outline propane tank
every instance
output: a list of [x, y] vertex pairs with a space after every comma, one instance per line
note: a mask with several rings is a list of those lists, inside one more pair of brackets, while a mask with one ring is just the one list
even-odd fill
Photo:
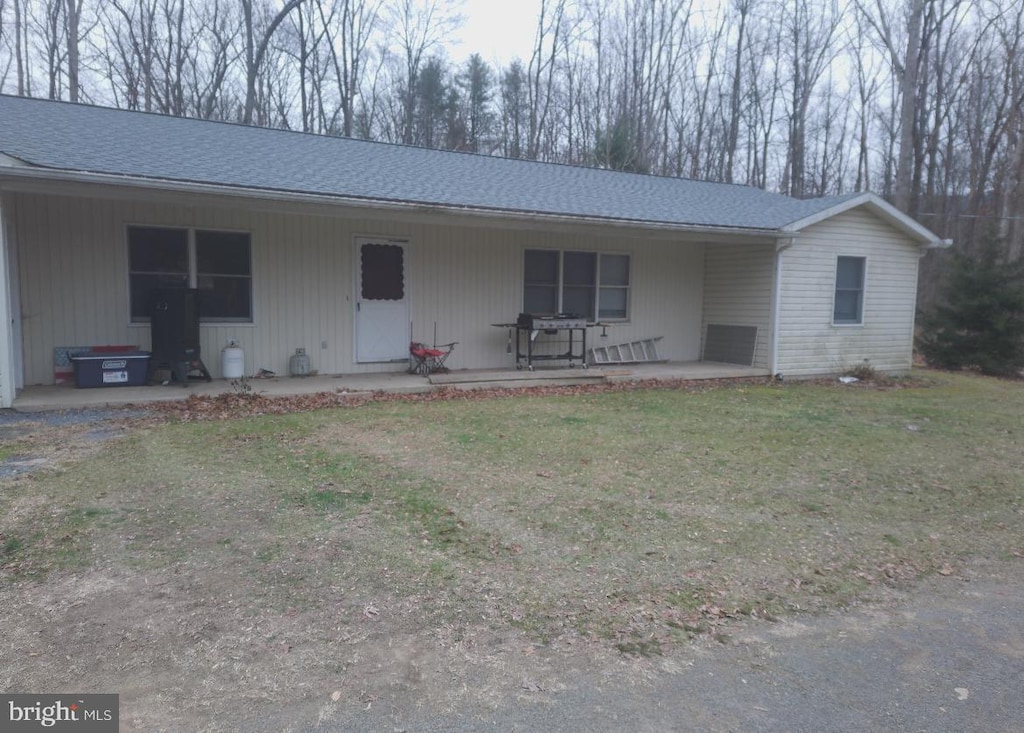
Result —
[[231, 339], [228, 344], [222, 351], [222, 355], [221, 372], [224, 379], [237, 379], [243, 377], [244, 373], [244, 351], [239, 346], [237, 340]]
[[289, 358], [289, 372], [292, 377], [309, 376], [311, 369], [310, 358], [306, 352], [305, 348], [297, 348], [294, 354]]

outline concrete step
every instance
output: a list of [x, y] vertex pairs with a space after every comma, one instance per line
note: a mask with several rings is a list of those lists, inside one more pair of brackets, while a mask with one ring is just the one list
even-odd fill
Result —
[[541, 384], [556, 381], [568, 380], [572, 383], [600, 382], [608, 376], [608, 372], [604, 370], [576, 368], [542, 369], [537, 368], [533, 371], [525, 370], [455, 371], [430, 375], [428, 379], [432, 385], [461, 385], [476, 384], [487, 385], [500, 382], [523, 387], [523, 383], [534, 382]]
[[600, 383], [611, 377], [624, 378], [632, 373], [628, 370], [579, 369], [536, 369], [531, 372], [527, 370], [509, 370], [461, 371], [430, 375], [428, 379], [432, 385], [448, 387], [468, 388], [479, 387], [525, 387], [537, 385], [557, 386]]

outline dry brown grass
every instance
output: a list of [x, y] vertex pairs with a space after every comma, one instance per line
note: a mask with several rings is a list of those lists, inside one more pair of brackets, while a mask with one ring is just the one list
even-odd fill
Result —
[[1024, 397], [1020, 384], [937, 374], [928, 379], [867, 390], [828, 384], [736, 385], [694, 392], [676, 389], [424, 402], [393, 401], [310, 413], [138, 426], [125, 437], [61, 456], [47, 469], [0, 482], [3, 581], [0, 600], [8, 643], [0, 665], [3, 689], [81, 688], [120, 692], [129, 727], [150, 725], [147, 709], [173, 710], [171, 724], [216, 728], [222, 717], [261, 703], [308, 698], [328, 704], [365, 705], [413, 691], [442, 709], [470, 696], [497, 704], [513, 684], [535, 692], [556, 689], [564, 671], [576, 664], [609, 664], [635, 670], [693, 638], [724, 638], [735, 619], [772, 619], [869, 601], [925, 574], [955, 574], [972, 558], [1007, 559], [1019, 554], [1024, 466], [1019, 430]]

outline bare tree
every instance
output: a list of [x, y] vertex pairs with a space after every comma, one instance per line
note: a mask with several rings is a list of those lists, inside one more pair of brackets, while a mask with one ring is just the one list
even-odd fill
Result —
[[225, 119], [229, 117], [231, 102], [225, 89], [229, 72], [239, 57], [235, 42], [239, 32], [237, 18], [232, 12], [233, 4], [230, 0], [207, 0], [200, 17], [195, 18], [197, 45], [196, 52], [190, 57], [186, 69], [186, 76], [190, 99], [194, 109], [192, 114], [205, 119]]
[[392, 37], [396, 39], [402, 66], [402, 76], [395, 80], [395, 92], [399, 97], [401, 114], [400, 131], [400, 141], [409, 144], [413, 143], [416, 111], [418, 77], [426, 58], [441, 45], [446, 35], [462, 23], [462, 17], [440, 0], [392, 0], [387, 7], [388, 21]]
[[872, 134], [872, 106], [879, 92], [881, 69], [875, 55], [866, 51], [863, 40], [865, 31], [863, 15], [857, 13], [854, 17], [847, 49], [851, 67], [855, 74], [857, 126], [857, 150], [856, 177], [853, 186], [855, 191], [869, 190], [872, 178], [871, 162]]
[[[302, 4], [303, 0], [287, 0], [276, 13], [267, 13], [265, 5], [255, 9], [264, 11], [261, 18], [254, 13], [253, 0], [240, 0], [243, 21], [245, 73], [246, 85], [244, 109], [242, 119], [245, 124], [252, 124], [257, 102], [257, 88], [260, 74], [270, 41], [276, 30], [289, 14]], [[262, 28], [257, 28], [256, 24], [261, 21]], [[258, 125], [264, 121], [257, 120]]]
[[738, 17], [737, 36], [734, 53], [728, 131], [725, 146], [725, 153], [724, 180], [729, 183], [733, 182], [736, 151], [738, 146], [743, 88], [742, 89], [747, 24], [751, 11], [754, 6], [755, 0], [732, 0]]
[[104, 60], [110, 92], [116, 103], [129, 109], [151, 111], [153, 106], [155, 79], [154, 68], [158, 39], [156, 31], [157, 0], [109, 0], [102, 14], [102, 32], [103, 48], [98, 50], [99, 56]]
[[318, 6], [337, 86], [342, 119], [341, 134], [349, 138], [353, 135], [356, 112], [355, 101], [362, 87], [368, 59], [370, 42], [379, 23], [382, 6], [382, 0], [337, 0], [332, 5], [330, 16], [324, 15], [323, 2]]
[[[297, 88], [300, 104], [301, 129], [306, 132], [318, 131], [317, 121], [323, 119], [323, 106], [322, 101], [323, 81], [326, 76], [324, 66], [320, 61], [320, 50], [327, 31], [318, 22], [322, 17], [322, 4], [306, 3], [290, 15], [290, 23], [286, 23], [279, 32], [283, 38], [280, 42], [285, 54], [296, 64], [298, 77]], [[320, 124], [318, 130], [323, 131], [324, 126]]]
[[993, 25], [1000, 39], [1011, 104], [1005, 128], [1006, 148], [1001, 175], [1001, 194], [999, 198], [999, 235], [1007, 244], [1009, 257], [1017, 259], [1024, 256], [1024, 7], [1016, 4], [994, 17]]
[[14, 48], [17, 82], [16, 91], [18, 95], [26, 95], [31, 93], [31, 87], [26, 56], [28, 46], [27, 39], [27, 30], [24, 12], [24, 0], [12, 0], [14, 20]]
[[0, 0], [0, 90], [3, 89], [12, 64], [12, 54], [4, 52], [4, 48], [9, 45], [8, 40], [9, 33], [7, 23], [7, 4], [6, 0]]
[[[695, 117], [687, 141], [680, 144], [686, 147], [689, 160], [689, 177], [695, 179], [709, 177], [711, 166], [710, 140], [715, 117], [713, 106], [717, 100], [711, 95], [717, 90], [716, 81], [720, 59], [719, 55], [728, 30], [727, 19], [723, 16], [705, 38], [708, 59], [706, 68], [703, 73], [691, 60], [691, 77], [685, 81], [692, 86], [692, 95], [689, 102], [693, 107]], [[699, 49], [693, 49], [692, 53], [698, 53]]]
[[780, 30], [786, 40], [784, 50], [790, 73], [787, 83], [789, 87], [788, 103], [789, 135], [786, 166], [783, 172], [782, 190], [792, 196], [801, 197], [805, 196], [807, 148], [807, 126], [808, 110], [817, 84], [827, 69], [836, 53], [834, 45], [839, 18], [838, 8], [834, 1], [823, 4], [821, 15], [815, 15], [808, 0], [792, 0], [783, 16]]
[[557, 75], [557, 61], [566, 31], [566, 0], [541, 0], [541, 7], [534, 37], [533, 49], [527, 69], [528, 123], [525, 157], [532, 159], [540, 158], [542, 138], [554, 100]]
[[84, 0], [64, 0], [64, 27], [67, 61], [67, 83], [70, 102], [79, 102], [80, 86], [80, 66], [81, 62], [80, 51], [82, 8]]
[[[899, 11], [887, 6], [883, 0], [854, 0], [857, 8], [869, 26], [873, 27], [877, 39], [890, 59], [891, 69], [897, 82], [900, 96], [899, 129], [899, 143], [893, 194], [894, 205], [905, 211], [911, 211], [915, 200], [912, 189], [914, 161], [914, 153], [920, 133], [916, 123], [920, 116], [919, 105], [925, 101], [918, 98], [918, 82], [923, 61], [922, 50], [922, 32], [926, 5], [934, 0], [906, 0], [905, 13], [902, 19]], [[896, 24], [902, 21], [904, 31], [901, 39], [900, 35], [901, 26]]]

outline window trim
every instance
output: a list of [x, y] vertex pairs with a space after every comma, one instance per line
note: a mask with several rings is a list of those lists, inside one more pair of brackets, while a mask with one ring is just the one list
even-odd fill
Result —
[[[863, 327], [865, 320], [866, 298], [868, 275], [868, 258], [864, 255], [850, 255], [838, 254], [835, 259], [832, 299], [831, 322], [832, 326], [841, 328], [848, 327]], [[836, 320], [836, 305], [840, 291], [847, 292], [854, 292], [853, 288], [839, 288], [839, 264], [842, 259], [853, 260], [858, 260], [862, 263], [861, 274], [861, 285], [858, 291], [860, 295], [858, 303], [858, 312], [856, 320]]]
[[[633, 253], [619, 250], [612, 251], [566, 248], [524, 246], [520, 262], [523, 268], [520, 280], [521, 290], [520, 304], [525, 310], [526, 286], [526, 261], [527, 251], [556, 252], [558, 270], [556, 288], [556, 296], [558, 311], [563, 312], [565, 284], [565, 254], [588, 254], [596, 257], [593, 288], [594, 296], [594, 322], [623, 323], [630, 322], [632, 311], [633, 276], [634, 272], [633, 264], [634, 260]], [[601, 259], [606, 256], [623, 256], [627, 259], [628, 273], [627, 284], [621, 285], [601, 285]], [[602, 289], [626, 290], [625, 317], [617, 318], [601, 318], [600, 313]]]
[[[253, 231], [246, 229], [234, 229], [225, 227], [143, 223], [139, 222], [125, 222], [124, 227], [124, 250], [126, 261], [126, 282], [128, 326], [133, 327], [144, 327], [150, 325], [150, 317], [136, 319], [132, 314], [131, 297], [131, 281], [132, 275], [130, 233], [131, 228], [173, 230], [186, 232], [187, 240], [187, 255], [188, 261], [187, 288], [197, 288], [199, 278], [196, 232], [205, 232], [247, 235], [249, 248], [249, 293], [250, 314], [248, 318], [214, 317], [200, 317], [200, 325], [219, 325], [246, 326], [255, 324], [255, 304], [253, 284], [255, 279], [253, 263]], [[232, 277], [244, 277], [239, 275]]]

